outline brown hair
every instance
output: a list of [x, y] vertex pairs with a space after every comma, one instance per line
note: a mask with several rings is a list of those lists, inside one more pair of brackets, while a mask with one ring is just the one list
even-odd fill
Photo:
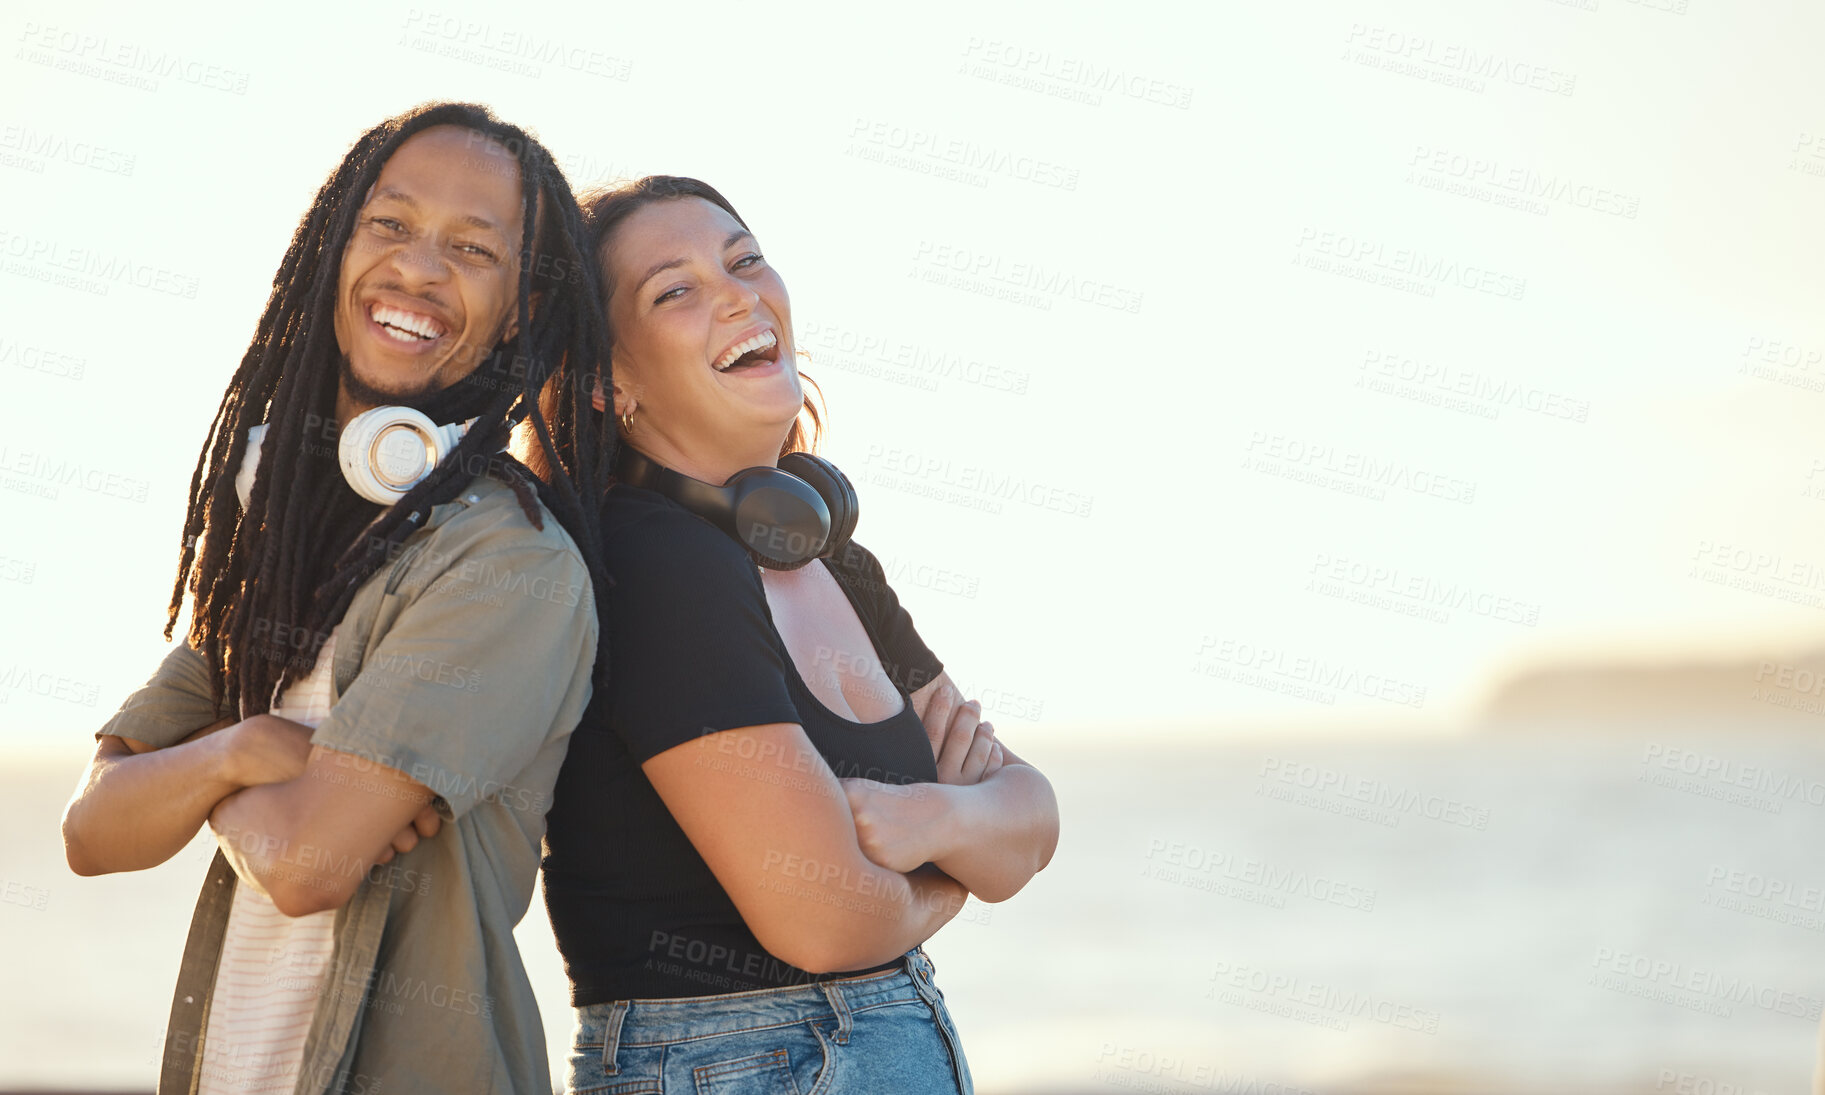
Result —
[[[601, 271], [604, 313], [614, 289], [605, 260], [608, 242], [620, 225], [637, 210], [655, 202], [698, 197], [723, 209], [745, 228], [750, 227], [728, 200], [712, 186], [694, 178], [653, 174], [635, 181], [589, 191], [578, 196], [587, 234]], [[794, 422], [781, 449], [780, 456], [796, 451], [814, 452], [824, 430], [821, 388], [801, 371], [800, 378], [812, 390], [805, 395], [803, 412]], [[607, 332], [612, 347], [614, 336], [611, 321]]]

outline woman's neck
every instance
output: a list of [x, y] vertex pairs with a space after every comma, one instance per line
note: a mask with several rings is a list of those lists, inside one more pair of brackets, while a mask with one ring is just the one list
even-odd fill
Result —
[[642, 436], [638, 431], [624, 442], [662, 466], [691, 478], [716, 485], [724, 484], [739, 471], [749, 467], [777, 465], [779, 449], [785, 443], [783, 435], [768, 448], [764, 444], [738, 449], [720, 445], [710, 452], [707, 446], [684, 446], [661, 434], [649, 432]]

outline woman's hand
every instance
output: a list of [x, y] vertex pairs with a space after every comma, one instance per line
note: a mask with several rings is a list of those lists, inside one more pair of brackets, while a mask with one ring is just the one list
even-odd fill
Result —
[[840, 780], [850, 805], [861, 850], [870, 861], [885, 869], [906, 873], [947, 854], [951, 838], [950, 807], [944, 787], [934, 784], [891, 785], [868, 779], [848, 778]]
[[936, 721], [948, 717], [948, 724], [938, 731], [928, 722], [928, 736], [933, 742], [939, 784], [974, 785], [1002, 767], [1005, 762], [1005, 750], [995, 738], [992, 724], [981, 720], [981, 704], [971, 700], [940, 711], [942, 705], [934, 703], [927, 710], [927, 718]]

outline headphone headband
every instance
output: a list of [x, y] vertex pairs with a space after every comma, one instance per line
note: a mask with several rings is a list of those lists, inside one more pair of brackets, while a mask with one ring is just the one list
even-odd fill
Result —
[[[381, 406], [357, 414], [338, 433], [338, 463], [349, 486], [368, 501], [389, 507], [425, 478], [449, 455], [476, 420], [438, 426], [419, 410], [400, 406]], [[248, 505], [268, 424], [261, 424], [248, 430], [248, 446], [234, 482], [244, 510]]]
[[661, 494], [708, 521], [743, 546], [755, 563], [769, 569], [793, 571], [818, 558], [832, 555], [849, 541], [859, 515], [859, 504], [850, 482], [833, 464], [809, 454], [793, 453], [781, 458], [781, 467], [762, 465], [740, 470], [721, 486], [698, 480], [663, 466], [625, 444], [618, 454], [616, 473], [621, 482]]

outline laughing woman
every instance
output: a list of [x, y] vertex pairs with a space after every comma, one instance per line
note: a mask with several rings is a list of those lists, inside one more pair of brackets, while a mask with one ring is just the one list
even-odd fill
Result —
[[549, 912], [579, 1014], [569, 1079], [575, 1092], [971, 1092], [963, 1050], [920, 945], [957, 913], [969, 893], [989, 902], [1008, 898], [1049, 861], [1057, 839], [1057, 807], [1048, 781], [999, 742], [922, 642], [870, 552], [846, 540], [856, 505], [842, 474], [808, 455], [787, 290], [745, 224], [719, 192], [696, 180], [654, 176], [584, 202], [603, 271], [613, 346], [613, 407], [622, 424], [622, 463], [603, 511], [603, 553], [616, 584], [603, 605], [602, 641], [611, 671], [574, 736], [550, 816], [544, 870]]

